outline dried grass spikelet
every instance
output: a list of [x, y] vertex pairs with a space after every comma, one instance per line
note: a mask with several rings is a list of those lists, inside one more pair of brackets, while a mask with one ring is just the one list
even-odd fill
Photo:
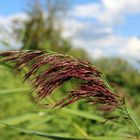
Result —
[[[77, 100], [84, 99], [88, 102], [95, 104], [109, 105], [112, 108], [117, 108], [121, 107], [122, 101], [120, 97], [114, 93], [108, 85], [106, 81], [104, 80], [103, 75], [97, 68], [90, 63], [90, 62], [77, 59], [70, 56], [54, 53], [50, 52], [34, 51], [9, 51], [1, 53], [0, 54], [0, 62], [2, 63], [9, 62], [14, 64], [14, 70], [18, 70], [20, 72], [25, 67], [29, 68], [28, 69], [24, 76], [24, 80], [30, 80], [34, 89], [37, 90], [37, 94], [35, 98], [35, 101], [39, 102], [43, 99], [51, 94], [57, 87], [61, 86], [66, 82], [72, 79], [73, 78], [77, 78], [81, 80], [82, 82], [74, 89], [69, 92], [68, 91], [68, 96], [57, 102], [54, 106], [54, 108], [59, 107], [61, 108], [65, 106], [73, 103], [77, 101]], [[39, 70], [46, 65], [46, 68], [41, 71]]]

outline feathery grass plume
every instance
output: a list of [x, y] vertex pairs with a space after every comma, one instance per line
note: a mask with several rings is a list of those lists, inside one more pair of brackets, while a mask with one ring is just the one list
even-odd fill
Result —
[[[84, 60], [84, 61], [74, 58], [70, 56], [59, 54], [51, 52], [33, 51], [8, 51], [6, 52], [0, 53], [0, 62], [2, 63], [9, 62], [14, 64], [14, 70], [18, 70], [19, 72], [25, 67], [29, 68], [27, 70], [24, 76], [24, 80], [30, 80], [32, 84], [34, 90], [37, 90], [37, 96], [35, 97], [35, 101], [39, 102], [44, 98], [48, 96], [58, 87], [62, 85], [73, 78], [77, 78], [81, 80], [81, 83], [74, 89], [69, 92], [68, 91], [68, 96], [57, 102], [54, 106], [54, 108], [59, 107], [61, 108], [65, 106], [73, 103], [77, 101], [77, 100], [84, 99], [92, 104], [98, 104], [108, 105], [112, 107], [110, 109], [114, 108], [118, 108], [122, 106], [122, 101], [120, 97], [113, 92], [105, 80], [104, 81], [103, 75], [98, 69], [89, 62]], [[42, 71], [39, 70], [44, 66], [48, 66], [46, 68], [42, 69]]]
[[73, 103], [77, 101], [77, 100], [84, 99], [88, 102], [92, 104], [99, 104], [103, 105], [103, 107], [107, 106], [107, 110], [111, 110], [117, 108], [122, 109], [127, 117], [129, 118], [136, 128], [138, 133], [138, 138], [140, 135], [140, 130], [139, 126], [133, 117], [131, 116], [126, 107], [124, 99], [123, 99], [114, 93], [103, 73], [100, 71], [94, 66], [89, 62], [84, 60], [84, 61], [77, 59], [67, 55], [58, 54], [53, 52], [34, 51], [22, 50], [24, 51], [8, 51], [1, 53], [0, 54], [0, 63], [13, 63], [13, 69], [17, 71], [18, 72], [23, 71], [26, 66], [25, 76], [24, 74], [24, 80], [29, 80], [33, 87], [33, 90], [37, 90], [37, 94], [34, 98], [36, 102], [39, 102], [52, 93], [56, 88], [61, 86], [66, 82], [70, 81], [72, 78], [76, 78], [80, 79], [81, 83], [78, 84], [76, 88], [68, 92], [68, 96], [64, 98], [57, 102], [56, 103], [53, 107], [54, 108], [61, 108]]

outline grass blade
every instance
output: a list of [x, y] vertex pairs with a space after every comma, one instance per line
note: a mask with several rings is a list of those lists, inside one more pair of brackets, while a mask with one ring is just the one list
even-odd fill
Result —
[[17, 127], [13, 126], [12, 126], [1, 121], [0, 120], [0, 124], [5, 126], [9, 128], [11, 128], [23, 133], [30, 135], [34, 135], [46, 138], [49, 138], [55, 140], [87, 140], [84, 138], [79, 138], [65, 137], [58, 136], [51, 134], [49, 134], [37, 131], [30, 130]]
[[17, 88], [13, 89], [6, 89], [0, 90], [0, 96], [3, 95], [12, 95], [17, 94], [21, 92], [29, 92], [29, 88]]
[[69, 109], [67, 108], [63, 108], [63, 111], [74, 115], [79, 115], [77, 116], [83, 117], [88, 119], [95, 120], [98, 122], [102, 122], [105, 121], [101, 116], [97, 116], [97, 115], [90, 114], [87, 112], [76, 110]]

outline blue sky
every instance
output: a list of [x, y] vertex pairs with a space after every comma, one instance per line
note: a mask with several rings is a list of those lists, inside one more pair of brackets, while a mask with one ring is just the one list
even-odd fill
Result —
[[[65, 29], [64, 31], [64, 35], [72, 39], [74, 45], [78, 47], [82, 47], [91, 53], [91, 55], [98, 57], [103, 55], [108, 56], [113, 56], [115, 55], [123, 57], [128, 57], [136, 59], [140, 59], [140, 26], [139, 28], [140, 22], [140, 0], [71, 0], [73, 4], [70, 10], [71, 17], [66, 20], [64, 24]], [[32, 0], [0, 0], [0, 23], [5, 23], [7, 26], [10, 21], [9, 17], [16, 15], [24, 14], [27, 8], [27, 4]]]
[[14, 14], [19, 12], [23, 12], [26, 8], [27, 2], [30, 0], [10, 0], [12, 1], [6, 0], [1, 0], [0, 3], [0, 15], [6, 16]]
[[[140, 31], [139, 27], [140, 23], [140, 12], [139, 14], [131, 15], [132, 16], [127, 16], [124, 23], [122, 24], [120, 24], [114, 27], [114, 28], [117, 34], [118, 33], [124, 35], [129, 36], [133, 35], [140, 36]], [[0, 3], [1, 7], [0, 5], [0, 16], [8, 16], [18, 13], [24, 12], [26, 11], [28, 6], [29, 0], [11, 0], [13, 1], [7, 0], [1, 0]], [[100, 1], [98, 0], [71, 0], [74, 6], [75, 5], [79, 5], [84, 4], [91, 3], [95, 2], [93, 3], [99, 3]]]
[[[16, 13], [25, 11], [27, 7], [28, 3], [32, 0], [10, 0], [12, 1], [6, 0], [1, 0], [0, 3], [0, 15], [11, 15]], [[93, 0], [71, 0], [73, 4], [74, 5], [88, 3], [93, 2]], [[94, 0], [96, 1], [98, 0]]]
[[117, 32], [126, 36], [136, 35], [136, 36], [140, 37], [140, 14], [135, 14], [137, 15], [127, 16], [124, 23], [115, 27], [116, 32]]
[[[3, 15], [10, 15], [15, 13], [24, 11], [26, 8], [26, 7], [31, 0], [11, 0], [11, 2], [8, 0], [3, 0], [5, 1], [0, 1], [0, 14]], [[73, 5], [84, 4], [93, 2], [93, 0], [71, 0], [71, 1]], [[99, 0], [94, 0], [94, 2], [99, 2]]]
[[[6, 0], [1, 0], [0, 3], [0, 16], [7, 16], [12, 15], [18, 13], [25, 12], [27, 8], [27, 6], [30, 1], [31, 0], [10, 0], [12, 1]], [[135, 14], [137, 15], [127, 16], [124, 23], [125, 24], [118, 25], [114, 27], [115, 31], [120, 34], [122, 33], [124, 35], [129, 36], [133, 35], [140, 36], [140, 31], [139, 27], [140, 23], [140, 14]], [[93, 3], [93, 2], [94, 1], [94, 3], [97, 3], [101, 1], [97, 0], [75, 0], [71, 0], [73, 4], [74, 5], [78, 5], [82, 4]]]

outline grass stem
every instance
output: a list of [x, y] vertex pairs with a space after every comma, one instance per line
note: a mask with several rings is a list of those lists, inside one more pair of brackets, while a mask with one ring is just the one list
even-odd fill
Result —
[[136, 121], [129, 112], [126, 107], [123, 107], [123, 109], [127, 115], [128, 117], [134, 125], [137, 130], [137, 139], [139, 139], [140, 137], [140, 128], [137, 122]]

